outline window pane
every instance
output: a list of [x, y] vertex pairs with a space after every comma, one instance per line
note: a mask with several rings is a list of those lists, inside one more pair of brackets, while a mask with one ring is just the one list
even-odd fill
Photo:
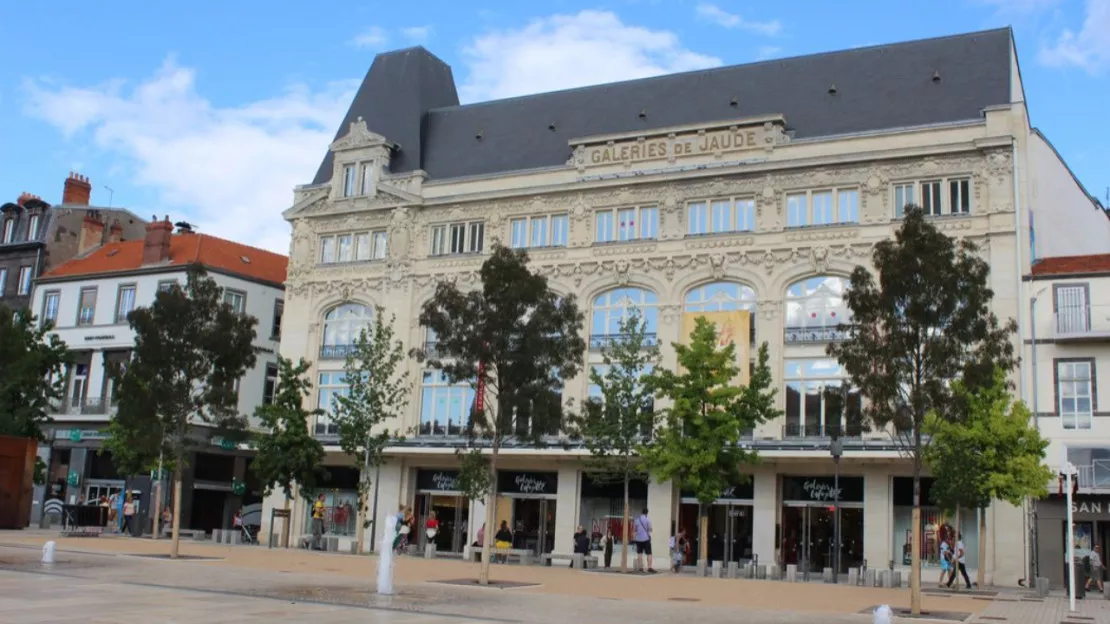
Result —
[[470, 226], [469, 236], [470, 236], [468, 252], [478, 252], [482, 251], [484, 242], [484, 223], [472, 223]]
[[736, 231], [754, 231], [755, 227], [754, 200], [750, 199], [736, 200]]
[[596, 218], [596, 242], [610, 242], [614, 240], [613, 211], [602, 211], [597, 213]]
[[446, 226], [438, 226], [432, 229], [431, 252], [432, 255], [443, 255], [446, 251]]
[[450, 252], [454, 254], [464, 253], [465, 249], [465, 225], [461, 224], [456, 224], [451, 226], [451, 233]]
[[636, 237], [636, 218], [634, 209], [623, 209], [618, 212], [618, 231], [617, 240], [622, 241], [627, 241]]
[[557, 215], [552, 218], [551, 227], [552, 231], [551, 236], [551, 246], [566, 246], [568, 235], [568, 219], [567, 215]]
[[950, 180], [949, 185], [950, 194], [949, 201], [949, 209], [952, 214], [966, 214], [970, 212], [970, 181], [966, 179], [960, 180]]
[[715, 201], [712, 203], [711, 222], [711, 232], [729, 232], [733, 230], [733, 214], [731, 200], [724, 200], [722, 201]]
[[524, 248], [527, 244], [526, 232], [527, 230], [527, 219], [521, 218], [511, 220], [511, 239], [510, 243], [512, 248]]
[[356, 171], [355, 166], [349, 165], [344, 167], [344, 182], [343, 193], [345, 197], [349, 197], [355, 195]]
[[388, 251], [388, 237], [386, 231], [378, 231], [373, 233], [373, 259], [378, 260], [385, 259]]
[[895, 216], [900, 217], [904, 214], [905, 208], [910, 205], [915, 203], [915, 189], [913, 184], [903, 184], [894, 186], [895, 194]]
[[338, 237], [338, 262], [350, 262], [352, 259], [352, 236], [348, 234], [349, 235], [342, 235]]
[[796, 227], [808, 225], [807, 205], [806, 201], [807, 199], [805, 194], [792, 194], [787, 196], [787, 227]]
[[370, 259], [371, 250], [370, 247], [370, 237], [369, 233], [360, 233], [355, 236], [355, 259], [361, 261]]
[[534, 217], [530, 220], [531, 230], [530, 245], [533, 247], [542, 247], [547, 246], [548, 226], [548, 221], [546, 217]]
[[709, 232], [708, 221], [708, 205], [705, 203], [693, 203], [688, 206], [688, 233], [696, 235], [701, 234], [705, 234]]
[[334, 237], [325, 237], [321, 239], [321, 251], [320, 262], [325, 263], [331, 263], [335, 261], [335, 241]]
[[372, 193], [373, 185], [373, 165], [369, 163], [363, 166], [362, 172], [361, 195], [368, 195]]
[[126, 321], [129, 313], [134, 308], [135, 292], [135, 287], [121, 287], [119, 294], [119, 302], [116, 319], [117, 323]]
[[654, 207], [640, 209], [640, 213], [641, 223], [640, 238], [645, 239], [654, 239], [658, 237], [658, 209]]
[[841, 223], [858, 223], [859, 190], [842, 190], [838, 192], [838, 221]]
[[941, 205], [941, 185], [940, 181], [931, 181], [927, 182], [922, 182], [921, 186], [922, 194], [922, 207], [926, 215], [932, 215], [936, 216], [942, 214]]
[[816, 225], [826, 225], [834, 222], [832, 197], [832, 191], [830, 191], [812, 193], [813, 215], [812, 223]]

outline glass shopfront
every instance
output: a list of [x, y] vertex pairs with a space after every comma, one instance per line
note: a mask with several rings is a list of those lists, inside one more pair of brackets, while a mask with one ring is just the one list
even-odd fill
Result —
[[[582, 478], [579, 523], [589, 533], [593, 549], [599, 550], [603, 549], [603, 539], [608, 531], [614, 536], [614, 550], [618, 550], [625, 542], [621, 522], [623, 516], [624, 498], [624, 486], [622, 481], [602, 480], [583, 472]], [[632, 479], [629, 484], [629, 511], [631, 520], [637, 518], [647, 503], [647, 482], [642, 479]]]
[[556, 472], [510, 471], [498, 471], [498, 500], [495, 526], [491, 528], [496, 533], [502, 520], [506, 520], [513, 531], [513, 548], [532, 550], [537, 555], [553, 552], [555, 539], [555, 522], [558, 476]]
[[[360, 474], [358, 469], [348, 467], [324, 466], [329, 476], [323, 482], [327, 487], [319, 487], [318, 494], [324, 494], [324, 535], [351, 537], [356, 536], [358, 519], [357, 507], [358, 501], [358, 485]], [[304, 510], [304, 533], [310, 534], [314, 500], [305, 501]]]
[[[418, 519], [418, 532], [420, 543], [425, 544], [430, 540], [436, 544], [436, 551], [460, 553], [468, 542], [469, 528], [467, 522], [469, 510], [469, 501], [457, 487], [458, 470], [418, 469], [416, 476], [416, 499], [413, 512]], [[426, 528], [431, 512], [435, 512], [438, 528], [434, 536], [429, 537]]]
[[781, 549], [783, 564], [797, 564], [800, 570], [821, 574], [824, 568], [834, 566], [836, 543], [835, 534], [837, 503], [839, 501], [840, 523], [840, 545], [839, 572], [846, 573], [849, 567], [858, 567], [863, 563], [864, 523], [863, 503], [864, 481], [862, 477], [841, 476], [838, 483], [830, 476], [803, 477], [783, 476], [782, 481], [782, 496]]
[[[715, 561], [730, 562], [744, 562], [750, 560], [752, 555], [754, 482], [749, 476], [745, 482], [734, 484], [722, 489], [718, 498], [708, 508], [708, 537], [707, 552], [709, 564]], [[700, 551], [700, 533], [698, 521], [699, 504], [690, 492], [682, 492], [679, 516], [679, 527], [685, 530], [692, 545], [687, 556], [686, 564], [694, 564]]]
[[[955, 512], [946, 512], [931, 504], [931, 488], [934, 482], [933, 478], [921, 477], [920, 484], [921, 521], [921, 556], [922, 566], [939, 568], [940, 544], [945, 540], [953, 550], [956, 544], [957, 520]], [[893, 551], [896, 565], [911, 565], [912, 554], [913, 477], [893, 477]], [[979, 547], [979, 527], [978, 510], [962, 510], [960, 522], [965, 548], [965, 565], [969, 568], [977, 568]]]

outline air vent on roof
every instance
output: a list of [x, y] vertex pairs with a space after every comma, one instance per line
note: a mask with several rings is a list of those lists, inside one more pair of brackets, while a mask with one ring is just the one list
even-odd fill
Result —
[[732, 107], [736, 107], [738, 106], [738, 102], [737, 98], [733, 97], [728, 104]]
[[475, 136], [475, 140], [481, 141], [483, 138], [483, 131], [479, 129]]
[[553, 132], [556, 131], [556, 127], [555, 123], [550, 123], [548, 126], [548, 130]]
[[113, 249], [109, 251], [106, 255], [108, 256], [106, 257], [112, 257], [118, 254], [120, 249], [116, 248], [118, 249]]
[[240, 260], [244, 263], [246, 264], [250, 264], [251, 261], [250, 260], [247, 256], [240, 256]]
[[645, 119], [647, 116], [646, 107], [639, 112], [638, 117], [641, 119]]
[[935, 82], [940, 82], [941, 78], [940, 74], [938, 70], [934, 70], [934, 72], [932, 76], [932, 81]]
[[828, 94], [833, 95], [837, 94], [837, 89], [835, 85], [836, 84], [831, 84], [828, 90]]

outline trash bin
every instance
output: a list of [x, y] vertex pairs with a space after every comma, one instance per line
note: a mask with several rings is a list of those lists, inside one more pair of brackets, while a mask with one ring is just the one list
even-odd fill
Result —
[[1087, 576], [1085, 572], [1085, 567], [1081, 561], [1075, 561], [1071, 567], [1065, 569], [1064, 588], [1066, 592], [1070, 591], [1070, 574], [1075, 574], [1075, 595], [1076, 599], [1083, 599], [1085, 595], [1085, 589], [1087, 581]]

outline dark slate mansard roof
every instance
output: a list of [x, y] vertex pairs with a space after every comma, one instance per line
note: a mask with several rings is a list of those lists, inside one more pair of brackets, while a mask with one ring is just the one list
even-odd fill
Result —
[[[363, 116], [369, 129], [400, 145], [392, 157], [391, 171], [397, 174], [423, 168], [433, 180], [560, 166], [572, 156], [568, 140], [595, 135], [631, 132], [781, 113], [797, 139], [981, 119], [983, 108], [1010, 103], [1011, 30], [1001, 29], [669, 75], [459, 106], [450, 66], [421, 47], [380, 54], [375, 59], [335, 137], [346, 135], [350, 123]], [[312, 184], [329, 182], [333, 166], [330, 152], [324, 159]]]

